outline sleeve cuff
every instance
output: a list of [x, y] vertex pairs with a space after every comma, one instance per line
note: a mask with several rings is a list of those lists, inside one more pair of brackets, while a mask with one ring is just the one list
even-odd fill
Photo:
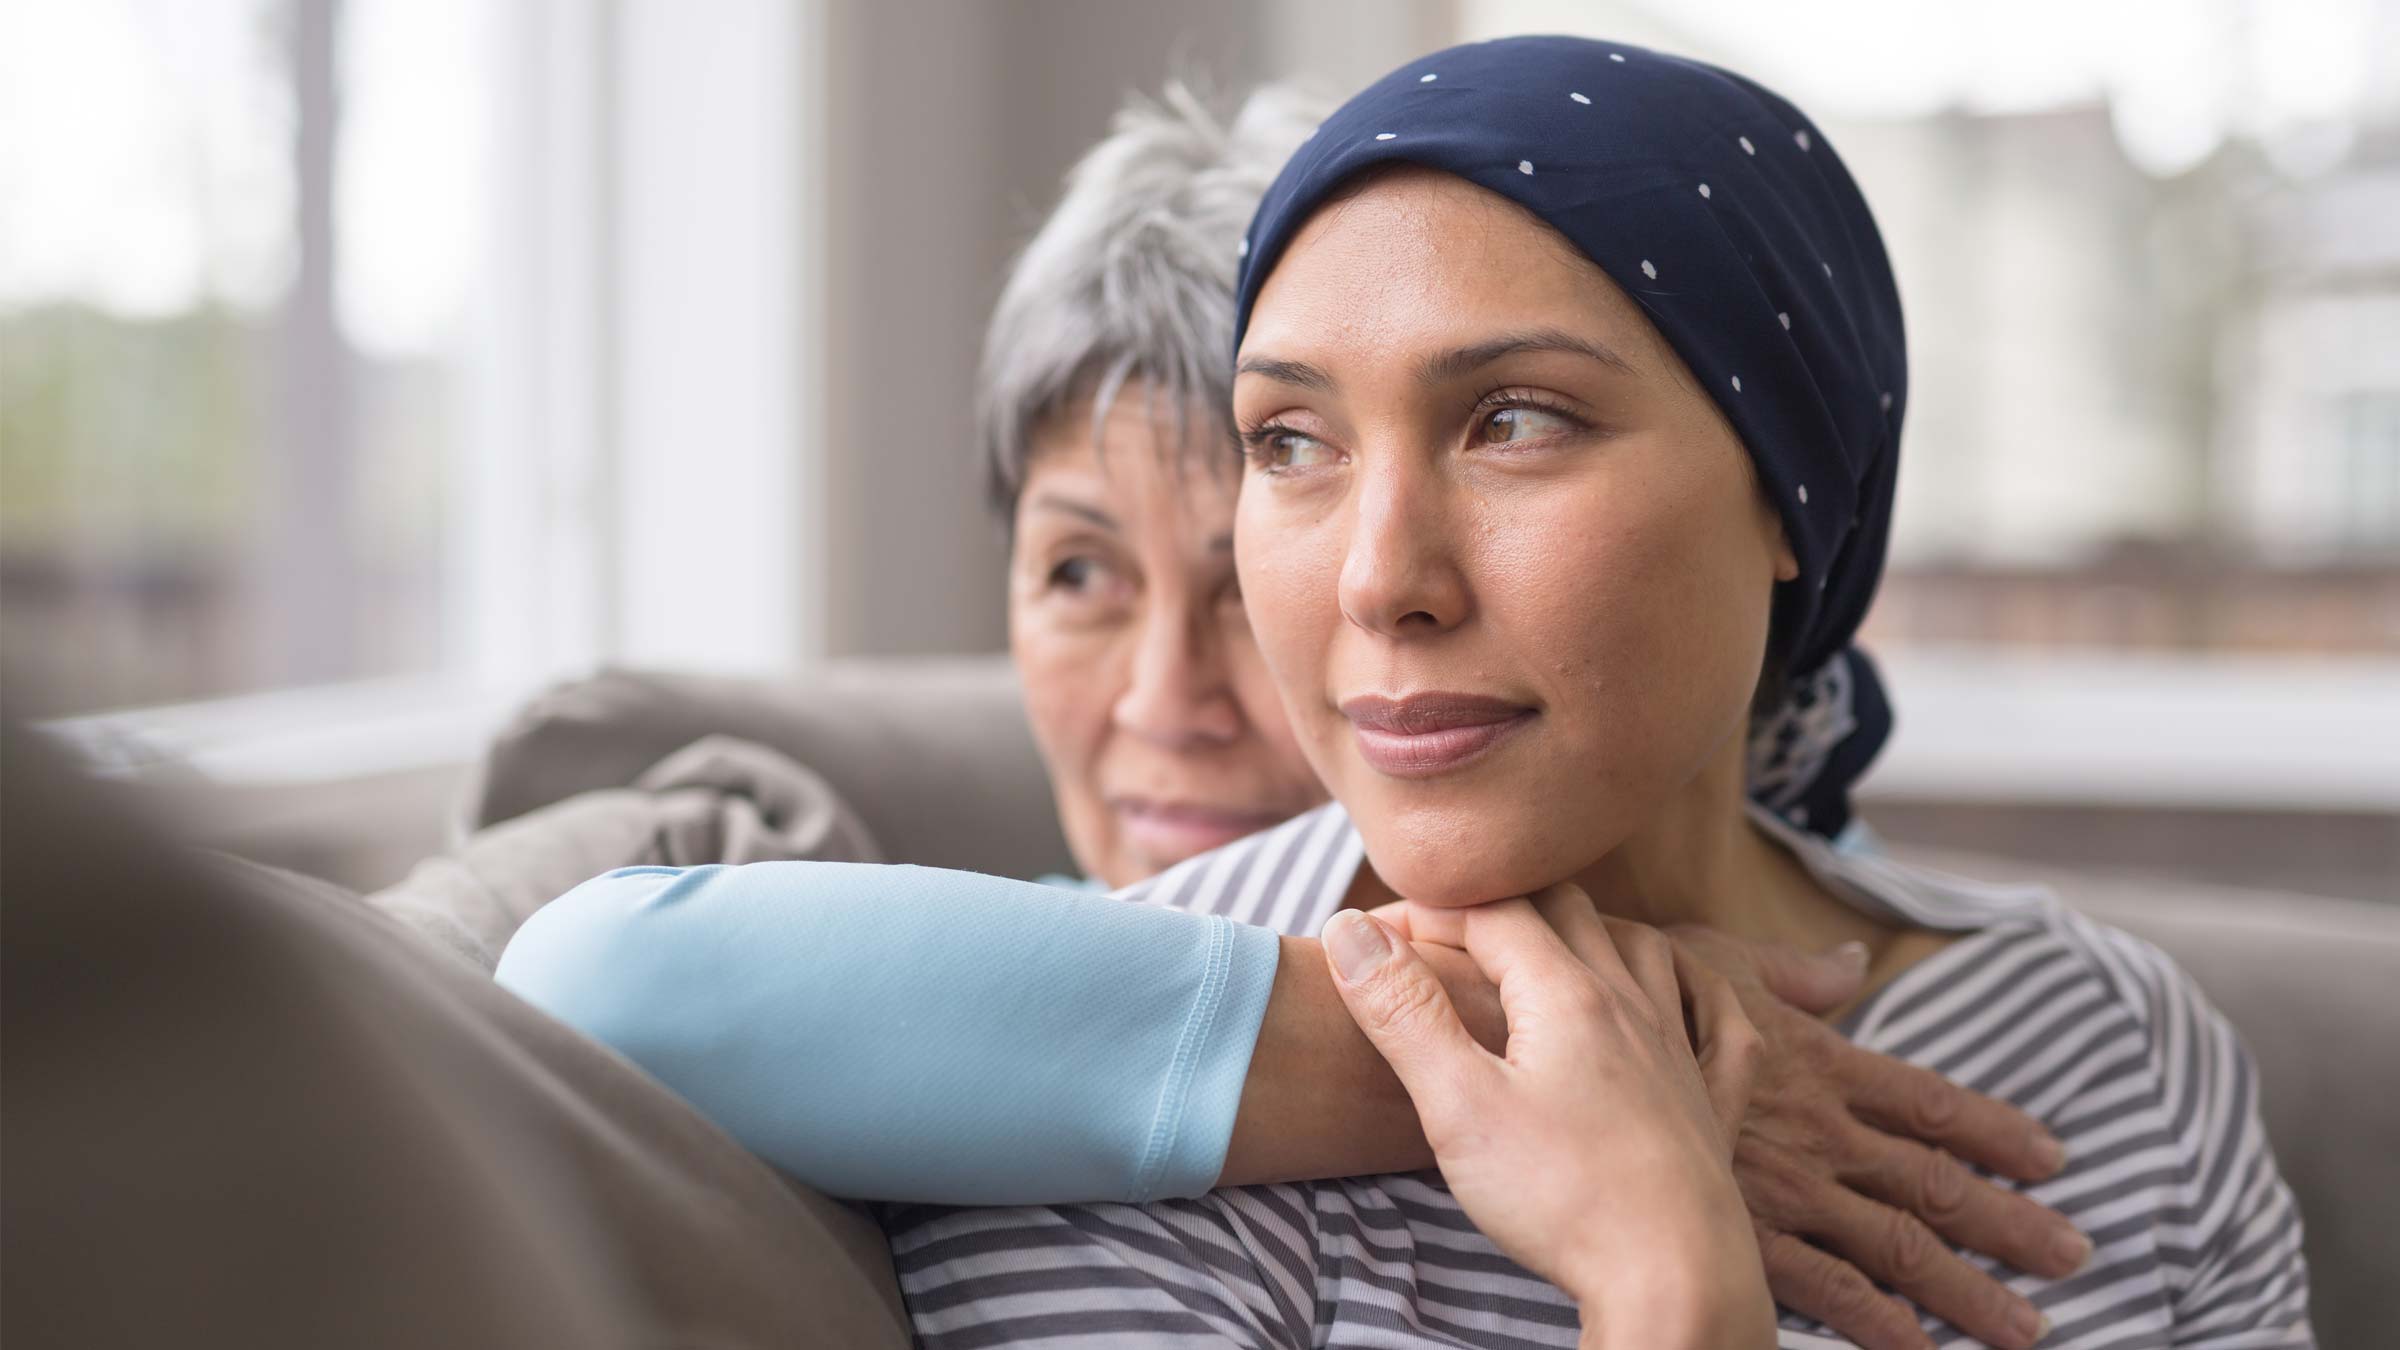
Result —
[[1214, 1187], [1224, 1165], [1249, 1066], [1263, 1020], [1279, 958], [1279, 938], [1273, 931], [1212, 916], [1204, 976], [1194, 994], [1158, 1103], [1151, 1134], [1128, 1202], [1201, 1195]]

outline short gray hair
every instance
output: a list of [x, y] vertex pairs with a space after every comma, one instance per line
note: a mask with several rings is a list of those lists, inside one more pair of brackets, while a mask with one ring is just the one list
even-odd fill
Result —
[[1256, 206], [1290, 154], [1331, 111], [1331, 104], [1287, 87], [1261, 87], [1228, 123], [1181, 83], [1169, 83], [1156, 101], [1137, 95], [1116, 115], [1109, 136], [1085, 154], [1067, 176], [1064, 197], [1015, 262], [987, 331], [977, 403], [978, 432], [991, 504], [1009, 520], [1024, 484], [1034, 438], [1047, 422], [1090, 399], [1094, 431], [1127, 381], [1142, 381], [1154, 405], [1174, 407], [1180, 441], [1189, 444], [1194, 409], [1206, 419], [1199, 429], [1222, 438], [1229, 412], [1234, 291], [1240, 248]]

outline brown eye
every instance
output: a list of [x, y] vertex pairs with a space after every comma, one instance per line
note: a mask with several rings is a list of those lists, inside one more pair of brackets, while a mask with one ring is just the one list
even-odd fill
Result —
[[1269, 426], [1247, 436], [1250, 458], [1257, 467], [1269, 473], [1317, 467], [1332, 459], [1332, 450], [1319, 440], [1288, 428]]
[[1512, 407], [1496, 410], [1487, 417], [1484, 425], [1486, 443], [1497, 444], [1520, 443], [1570, 433], [1576, 426], [1564, 416], [1529, 407]]

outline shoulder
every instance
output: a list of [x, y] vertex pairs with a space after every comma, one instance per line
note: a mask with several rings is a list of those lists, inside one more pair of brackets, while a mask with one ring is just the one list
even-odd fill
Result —
[[1159, 875], [1115, 891], [1116, 898], [1226, 917], [1243, 924], [1269, 928], [1284, 934], [1311, 934], [1338, 908], [1363, 857], [1363, 844], [1344, 809], [1330, 802], [1272, 828], [1179, 863]]
[[1863, 1045], [1915, 1061], [1982, 1093], [2015, 1103], [2049, 1125], [2069, 1148], [2069, 1170], [2029, 1192], [2094, 1235], [2101, 1251], [2075, 1282], [2115, 1301], [2151, 1298], [2181, 1334], [2209, 1328], [2247, 1335], [2305, 1333], [2307, 1281], [2297, 1208], [2276, 1164], [2261, 1121], [2257, 1071], [2233, 1027], [2168, 954], [2144, 939], [2085, 916], [2046, 892], [2016, 891], [1969, 934], [1905, 974], [1864, 1011], [1852, 1035]]
[[[2046, 886], [1984, 882], [1878, 855], [1842, 858], [1839, 874], [1900, 919], [1963, 936], [1902, 975], [1859, 1028], [1886, 1037], [1935, 1020], [1955, 1031], [1976, 1030], [1978, 1039], [1999, 1040], [2039, 1030], [2092, 1044], [2104, 1034], [2118, 1054], [2131, 1056], [2155, 1077], [2160, 1093], [2171, 1093], [2214, 1070], [2246, 1074], [2248, 1061], [2231, 1026], [2169, 955], [2150, 942], [2078, 912]], [[2201, 1049], [2213, 1058], [2193, 1059]]]

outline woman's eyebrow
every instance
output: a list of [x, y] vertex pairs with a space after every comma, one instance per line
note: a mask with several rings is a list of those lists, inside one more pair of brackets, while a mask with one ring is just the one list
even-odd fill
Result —
[[[1417, 374], [1420, 383], [1437, 384], [1452, 380], [1511, 355], [1532, 352], [1556, 352], [1582, 356], [1629, 375], [1638, 373], [1627, 360], [1606, 344], [1558, 329], [1539, 329], [1506, 335], [1433, 355], [1421, 363]], [[1321, 392], [1333, 392], [1335, 382], [1326, 372], [1305, 362], [1262, 356], [1243, 359], [1237, 366], [1237, 374], [1258, 374], [1284, 383]]]
[[1304, 362], [1267, 357], [1244, 358], [1237, 366], [1237, 374], [1259, 374], [1280, 382], [1326, 393], [1333, 392], [1334, 382], [1325, 372]]
[[1420, 365], [1419, 378], [1422, 383], [1437, 384], [1461, 377], [1505, 357], [1528, 352], [1557, 352], [1583, 356], [1629, 375], [1637, 373], [1628, 361], [1606, 345], [1559, 329], [1544, 328], [1511, 334], [1430, 356]]
[[1031, 509], [1052, 511], [1072, 516], [1099, 528], [1115, 533], [1122, 533], [1120, 523], [1112, 516], [1096, 507], [1048, 493], [1035, 495], [1030, 504]]

